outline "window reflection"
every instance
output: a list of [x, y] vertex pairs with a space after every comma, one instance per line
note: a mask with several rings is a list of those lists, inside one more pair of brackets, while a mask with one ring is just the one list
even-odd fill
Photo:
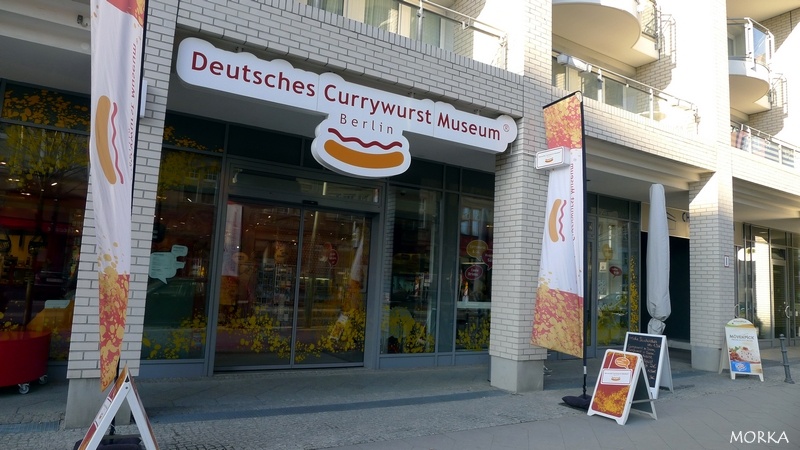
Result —
[[493, 201], [463, 197], [461, 203], [461, 213], [459, 225], [459, 248], [460, 280], [457, 307], [456, 350], [488, 350], [490, 329], [493, 228]]
[[[3, 123], [0, 129], [0, 330], [50, 331], [51, 335], [50, 360], [66, 360], [68, 354], [80, 243], [88, 182], [88, 136], [79, 134], [18, 124]], [[36, 107], [32, 111], [43, 121], [63, 122], [58, 114], [49, 114], [54, 105], [47, 103]], [[6, 91], [6, 106], [14, 104], [15, 91]], [[49, 101], [58, 94], [49, 93], [36, 101]], [[7, 108], [2, 116], [8, 117], [11, 111]], [[14, 116], [21, 120], [29, 117]], [[26, 98], [20, 102], [34, 101]], [[65, 120], [71, 123], [79, 119]]]
[[218, 186], [220, 162], [216, 157], [184, 151], [165, 150], [162, 155], [157, 195], [156, 214], [151, 251], [151, 260], [144, 321], [144, 332], [141, 355], [143, 359], [172, 359], [203, 358], [207, 323], [207, 285], [215, 210], [218, 198]]
[[630, 265], [629, 267], [628, 230], [627, 223], [618, 220], [600, 218], [598, 222], [598, 252], [597, 290], [598, 294], [597, 317], [597, 343], [602, 346], [622, 344], [630, 327], [629, 309], [631, 304], [630, 300], [629, 283]]
[[437, 294], [434, 265], [439, 250], [435, 244], [439, 228], [439, 212], [441, 195], [437, 192], [397, 187], [391, 187], [389, 192], [388, 225], [386, 240], [386, 254], [393, 256], [385, 285], [389, 290], [388, 303], [383, 311], [381, 353], [429, 353], [435, 351], [435, 333]]

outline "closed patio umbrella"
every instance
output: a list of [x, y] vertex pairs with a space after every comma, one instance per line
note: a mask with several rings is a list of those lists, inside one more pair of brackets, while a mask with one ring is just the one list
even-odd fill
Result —
[[669, 248], [669, 236], [664, 189], [661, 184], [653, 184], [650, 188], [650, 205], [647, 250], [647, 309], [651, 317], [648, 326], [648, 334], [664, 334], [665, 325], [664, 321], [671, 315], [671, 306], [669, 290], [670, 257]]

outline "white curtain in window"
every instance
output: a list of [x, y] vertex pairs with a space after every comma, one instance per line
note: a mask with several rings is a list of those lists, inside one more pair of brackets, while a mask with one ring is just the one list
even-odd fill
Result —
[[365, 6], [365, 18], [364, 22], [370, 25], [378, 27], [387, 31], [397, 33], [398, 29], [399, 4], [394, 0], [367, 0]]
[[318, 0], [318, 7], [323, 10], [339, 15], [343, 15], [343, 10], [344, 0]]

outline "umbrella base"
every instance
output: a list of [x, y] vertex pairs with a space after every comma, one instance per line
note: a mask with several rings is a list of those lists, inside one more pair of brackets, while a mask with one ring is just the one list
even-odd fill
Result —
[[568, 396], [562, 397], [562, 399], [566, 405], [572, 407], [585, 410], [588, 410], [591, 402], [592, 397], [587, 394], [583, 394], [578, 396]]

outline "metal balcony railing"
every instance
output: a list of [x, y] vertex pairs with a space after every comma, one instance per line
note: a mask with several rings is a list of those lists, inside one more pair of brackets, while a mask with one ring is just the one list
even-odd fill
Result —
[[736, 18], [727, 20], [728, 38], [728, 58], [734, 60], [743, 60], [754, 64], [758, 64], [768, 68], [774, 53], [774, 36], [767, 28], [755, 21], [749, 18]]
[[428, 0], [376, 0], [368, 4], [353, 2], [346, 0], [307, 0], [307, 4], [394, 33], [429, 44], [496, 67], [507, 69], [507, 35], [504, 31], [461, 12], [440, 5]]
[[697, 106], [690, 102], [665, 93], [657, 89], [635, 80], [602, 68], [598, 68], [565, 54], [561, 54], [553, 58], [553, 85], [570, 91], [581, 90], [585, 98], [590, 98], [611, 106], [660, 122], [667, 122], [688, 129], [696, 125], [699, 118]]
[[660, 11], [656, 4], [655, 0], [639, 0], [639, 19], [642, 26], [642, 33], [657, 41], [661, 31], [660, 29], [661, 25], [660, 16]]
[[790, 168], [798, 169], [797, 161], [800, 156], [800, 148], [782, 141], [768, 134], [761, 131], [745, 125], [731, 122], [731, 146]]

